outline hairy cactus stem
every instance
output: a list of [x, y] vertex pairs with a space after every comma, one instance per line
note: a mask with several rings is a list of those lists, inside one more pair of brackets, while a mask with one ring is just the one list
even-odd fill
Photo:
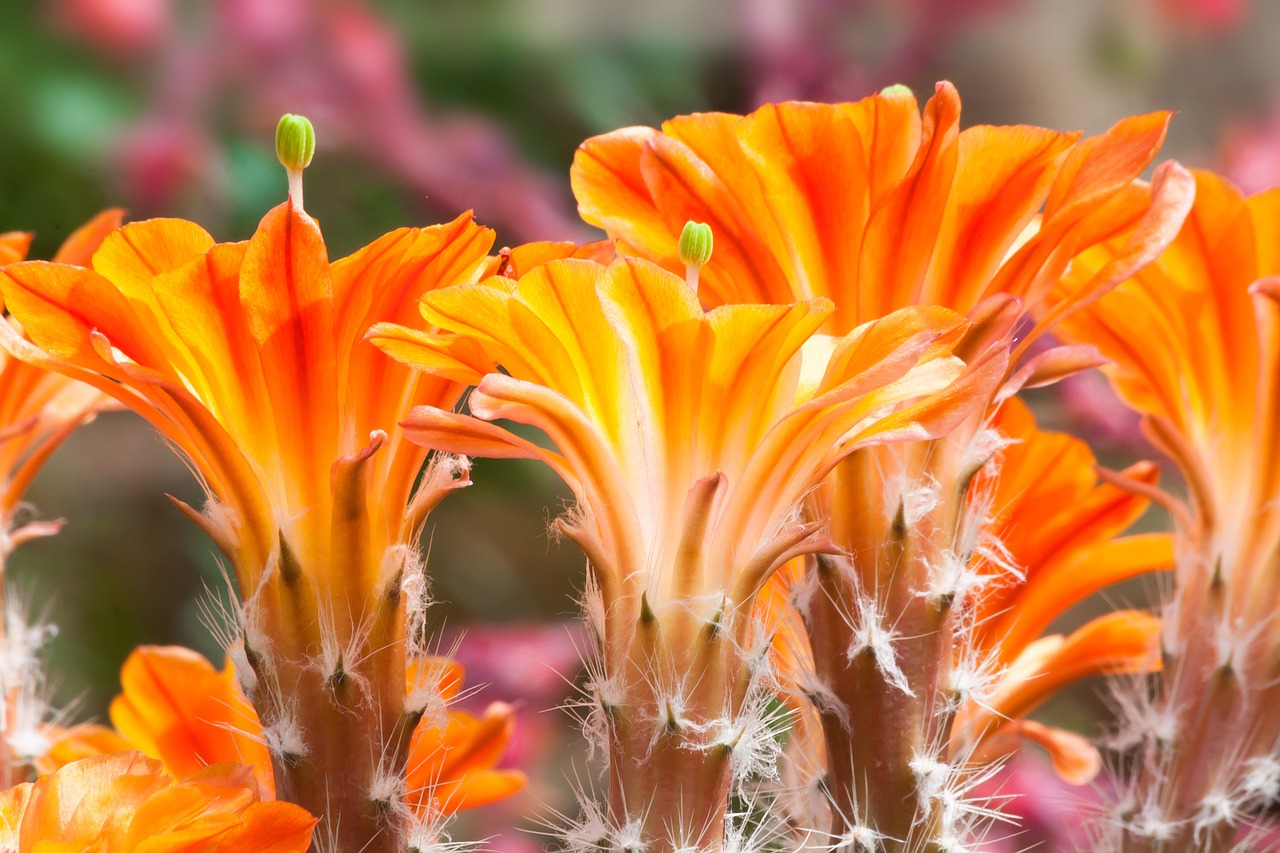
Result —
[[[938, 565], [953, 551], [964, 515], [965, 490], [956, 486], [960, 458], [953, 444], [935, 442], [892, 448], [873, 448], [856, 452], [837, 467], [831, 487], [832, 540], [844, 549], [844, 558], [809, 560], [811, 578], [819, 586], [806, 621], [819, 679], [830, 686], [840, 705], [819, 709], [828, 750], [826, 784], [834, 803], [831, 832], [838, 838], [847, 826], [867, 826], [879, 833], [886, 853], [925, 851], [948, 830], [917, 771], [919, 760], [944, 762], [955, 710], [948, 684], [957, 640], [955, 592], [934, 589]], [[923, 513], [883, 485], [888, 477], [900, 475], [909, 486], [930, 481], [943, 485]], [[840, 571], [838, 560], [845, 560], [849, 569]]]

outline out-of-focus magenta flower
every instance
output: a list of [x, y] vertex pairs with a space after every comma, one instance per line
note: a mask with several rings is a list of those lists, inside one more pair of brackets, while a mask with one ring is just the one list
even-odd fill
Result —
[[264, 57], [285, 49], [305, 36], [314, 5], [307, 0], [275, 0], [265, 3], [258, 0], [218, 0], [213, 11], [217, 21], [218, 29], [224, 38], [234, 39], [242, 47]]
[[[580, 652], [589, 640], [577, 620], [553, 623], [473, 624], [445, 637], [441, 645], [468, 674], [472, 684], [483, 685], [483, 689], [459, 697], [456, 707], [477, 711], [484, 707], [489, 696], [518, 696], [519, 723], [509, 741], [504, 764], [532, 771], [528, 789], [486, 808], [486, 834], [492, 834], [491, 827], [519, 827], [531, 811], [543, 811], [548, 803], [559, 809], [572, 808], [561, 785], [565, 753], [578, 738], [563, 714], [535, 712], [563, 705], [576, 691], [574, 684], [581, 665]], [[526, 834], [507, 829], [489, 837], [485, 848], [496, 853], [540, 853], [544, 846]]]
[[584, 644], [584, 632], [577, 620], [570, 622], [469, 626], [462, 632], [465, 641], [444, 643], [453, 658], [470, 673], [473, 682], [487, 684], [486, 694], [524, 697], [535, 707], [543, 707], [558, 701], [571, 691], [573, 679], [581, 666], [580, 654]]
[[[153, 48], [166, 36], [172, 24], [170, 0], [59, 0], [53, 11], [54, 22], [62, 29], [84, 39], [91, 41], [111, 54], [123, 57]], [[259, 4], [267, 7], [273, 4]]]
[[351, 149], [379, 167], [410, 196], [429, 199], [434, 213], [472, 210], [515, 240], [583, 238], [587, 231], [572, 214], [568, 194], [553, 181], [528, 168], [500, 125], [478, 116], [446, 118], [433, 114], [416, 90], [399, 34], [368, 2], [314, 3], [304, 0], [206, 0], [202, 16], [170, 15], [171, 0], [60, 0], [63, 29], [119, 60], [146, 66], [146, 113], [124, 132], [112, 154], [127, 205], [145, 212], [173, 212], [181, 197], [220, 198], [225, 194], [219, 165], [224, 155], [215, 116], [257, 131], [287, 110], [312, 115], [331, 144]]
[[[788, 100], [841, 101], [861, 92], [907, 79], [932, 64], [939, 50], [955, 41], [958, 32], [988, 15], [1017, 5], [1021, 0], [907, 0], [878, 4], [840, 0], [811, 0], [805, 3], [790, 3], [773, 0], [741, 0], [739, 22], [747, 46], [745, 52], [756, 105]], [[869, 25], [892, 35], [873, 52], [845, 50], [840, 34], [851, 33]], [[879, 15], [891, 23], [887, 28]]]
[[1118, 399], [1105, 380], [1097, 372], [1089, 371], [1069, 377], [1061, 382], [1055, 390], [1072, 425], [1071, 431], [1086, 436], [1095, 447], [1113, 448], [1148, 456], [1154, 452], [1140, 431], [1139, 418]]
[[1247, 11], [1247, 0], [1158, 0], [1158, 8], [1168, 23], [1204, 31], [1226, 31], [1233, 30], [1242, 23]]
[[1105, 777], [1097, 784], [1101, 787], [1085, 788], [1072, 786], [1065, 782], [1037, 756], [1023, 752], [1012, 758], [1000, 772], [978, 784], [972, 794], [978, 799], [988, 798], [994, 803], [999, 803], [1001, 811], [1017, 821], [1004, 833], [995, 830], [986, 840], [984, 848], [992, 853], [1019, 853], [1026, 850], [1064, 851], [1089, 849], [1090, 827], [1100, 810], [1099, 791], [1111, 784]]
[[1280, 106], [1260, 120], [1237, 121], [1228, 125], [1223, 133], [1220, 153], [1221, 167], [1225, 175], [1246, 194], [1252, 194], [1276, 185], [1280, 183]]
[[130, 128], [116, 145], [116, 155], [120, 170], [134, 200], [145, 209], [161, 208], [206, 174], [213, 155], [200, 129], [192, 124], [175, 118], [158, 116]]

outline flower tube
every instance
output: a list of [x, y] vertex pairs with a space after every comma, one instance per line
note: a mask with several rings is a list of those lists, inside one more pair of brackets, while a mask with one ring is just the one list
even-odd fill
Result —
[[[582, 713], [590, 743], [608, 759], [608, 814], [589, 809], [585, 823], [570, 828], [569, 844], [586, 848], [719, 851], [724, 843], [729, 794], [754, 773], [772, 774], [778, 745], [767, 710], [772, 688], [768, 650], [771, 631], [754, 617], [755, 597], [777, 567], [798, 554], [829, 548], [823, 525], [800, 518], [800, 503], [840, 458], [877, 442], [944, 431], [963, 412], [964, 400], [946, 394], [962, 367], [949, 351], [966, 327], [961, 317], [944, 309], [907, 309], [835, 339], [814, 335], [831, 313], [823, 298], [786, 306], [726, 305], [705, 313], [685, 279], [642, 261], [620, 259], [608, 265], [567, 259], [536, 266], [517, 280], [502, 277], [426, 295], [422, 305], [431, 333], [380, 324], [369, 335], [384, 350], [431, 373], [476, 384], [468, 416], [436, 407], [417, 407], [403, 424], [411, 440], [467, 455], [542, 459], [572, 487], [578, 504], [555, 528], [579, 544], [591, 564], [584, 611], [598, 643]], [[553, 450], [491, 422], [502, 418], [545, 432]]]
[[[727, 302], [784, 303], [817, 295], [832, 298], [835, 308], [822, 327], [836, 336], [905, 306], [939, 304], [967, 315], [973, 326], [955, 351], [969, 364], [965, 391], [974, 404], [971, 416], [942, 438], [861, 449], [844, 459], [808, 501], [810, 519], [829, 518], [837, 555], [811, 558], [804, 615], [816, 666], [813, 680], [827, 741], [826, 786], [835, 803], [832, 836], [873, 838], [888, 851], [949, 849], [964, 843], [972, 811], [963, 806], [969, 776], [946, 756], [955, 712], [952, 686], [967, 679], [956, 662], [975, 660], [972, 602], [994, 579], [976, 569], [975, 556], [986, 507], [971, 495], [970, 484], [1001, 442], [987, 424], [1002, 400], [1021, 388], [1047, 383], [1099, 361], [1087, 348], [1058, 348], [1026, 360], [1027, 346], [1064, 314], [1098, 296], [1156, 257], [1176, 232], [1192, 200], [1191, 180], [1175, 163], [1161, 166], [1150, 185], [1136, 181], [1162, 144], [1168, 113], [1131, 117], [1095, 138], [1031, 127], [959, 127], [960, 103], [954, 88], [943, 82], [922, 112], [903, 86], [852, 104], [772, 103], [747, 116], [706, 114], [678, 117], [658, 129], [628, 128], [591, 139], [579, 148], [571, 176], [582, 216], [616, 239], [620, 253], [648, 258], [678, 273], [678, 236], [685, 221], [708, 222], [716, 238], [715, 255], [701, 271], [701, 300], [709, 306]], [[1029, 315], [1080, 252], [1121, 232], [1131, 235], [1111, 263], [1078, 281], [1068, 297], [1035, 325]]]
[[[1222, 177], [1197, 172], [1196, 203], [1180, 234], [1160, 260], [1063, 324], [1063, 335], [1094, 345], [1113, 362], [1105, 370], [1120, 397], [1141, 415], [1144, 434], [1180, 467], [1190, 495], [1184, 502], [1123, 477], [1115, 482], [1161, 501], [1174, 516], [1177, 537], [1174, 591], [1166, 609], [1161, 644], [1164, 668], [1156, 688], [1121, 689], [1118, 699], [1127, 719], [1123, 739], [1140, 750], [1136, 776], [1099, 849], [1131, 851], [1234, 850], [1241, 829], [1280, 797], [1280, 624], [1280, 461], [1276, 430], [1280, 384], [1280, 258], [1275, 255], [1280, 218], [1280, 190], [1246, 197]], [[1111, 262], [1122, 235], [1084, 255], [1058, 292], [1066, 292], [1077, 278]]]
[[406, 693], [406, 675], [429, 650], [424, 617], [428, 590], [416, 539], [427, 514], [450, 490], [468, 484], [464, 461], [438, 457], [414, 487], [428, 451], [407, 441], [396, 420], [414, 404], [454, 405], [464, 387], [402, 367], [361, 340], [372, 322], [410, 320], [423, 293], [465, 281], [484, 263], [493, 235], [466, 215], [441, 226], [400, 229], [331, 264], [318, 225], [301, 207], [298, 146], [281, 149], [295, 193], [268, 213], [247, 243], [218, 244], [194, 222], [160, 219], [130, 224], [103, 241], [89, 268], [25, 262], [0, 271], [6, 305], [22, 326], [0, 325], [5, 344], [18, 358], [89, 382], [142, 415], [184, 454], [209, 495], [203, 513], [179, 503], [179, 508], [206, 531], [231, 563], [241, 596], [227, 640], [237, 675], [260, 718], [277, 794], [323, 818], [316, 837], [336, 850], [402, 850], [414, 814], [407, 804], [406, 764], [413, 732], [429, 709], [440, 706], [433, 684], [425, 681]]

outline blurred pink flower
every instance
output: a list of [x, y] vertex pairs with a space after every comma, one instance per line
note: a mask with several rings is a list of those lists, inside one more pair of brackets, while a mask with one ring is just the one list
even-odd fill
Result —
[[[1013, 758], [997, 775], [978, 786], [973, 792], [974, 799], [991, 798], [992, 806], [1011, 816], [1015, 821], [1007, 827], [996, 826], [987, 838], [984, 848], [994, 853], [1017, 853], [1028, 850], [1065, 851], [1090, 849], [1090, 827], [1100, 812], [1101, 792], [1099, 788], [1074, 787], [1065, 782], [1037, 755], [1022, 753]], [[1111, 787], [1105, 779], [1102, 784]]]
[[1139, 418], [1133, 411], [1122, 404], [1101, 374], [1095, 371], [1085, 371], [1062, 381], [1055, 390], [1062, 404], [1066, 416], [1071, 423], [1068, 431], [1082, 435], [1092, 444], [1098, 447], [1149, 456], [1154, 452], [1139, 430]]
[[211, 0], [193, 5], [190, 15], [171, 16], [169, 0], [60, 0], [58, 19], [65, 30], [119, 59], [144, 66], [151, 88], [145, 113], [124, 135], [116, 153], [129, 201], [142, 212], [173, 213], [179, 197], [222, 198], [218, 184], [222, 156], [220, 119], [241, 125], [233, 135], [267, 136], [281, 112], [308, 114], [328, 144], [352, 148], [387, 172], [387, 181], [401, 184], [407, 196], [426, 200], [433, 214], [454, 215], [473, 208], [478, 218], [504, 231], [504, 240], [515, 243], [538, 239], [585, 239], [589, 233], [573, 213], [571, 198], [563, 184], [528, 167], [499, 124], [471, 114], [449, 120], [433, 114], [416, 90], [398, 32], [362, 0], [320, 3], [303, 0]]
[[[841, 101], [851, 99], [890, 84], [901, 83], [930, 64], [940, 48], [956, 37], [957, 31], [989, 14], [1017, 4], [1022, 0], [904, 0], [894, 3], [873, 3], [866, 0], [815, 0], [805, 3], [770, 0], [740, 0], [740, 23], [746, 43], [754, 92], [752, 100], [756, 105], [783, 100]], [[849, 52], [841, 34], [851, 35], [868, 24], [884, 30], [880, 15], [892, 21], [891, 37], [871, 58], [868, 51]]]
[[[440, 646], [467, 670], [470, 683], [484, 686], [461, 700], [461, 706], [483, 707], [489, 696], [502, 696], [517, 705], [520, 721], [507, 750], [505, 765], [522, 769], [530, 776], [530, 787], [515, 797], [486, 809], [485, 849], [500, 853], [540, 853], [545, 845], [534, 837], [506, 827], [529, 826], [528, 815], [545, 813], [549, 802], [559, 809], [572, 808], [563, 785], [569, 765], [566, 756], [578, 739], [577, 731], [569, 726], [569, 715], [558, 710], [577, 689], [573, 686], [581, 665], [580, 651], [587, 639], [581, 623], [575, 620], [549, 623], [475, 624], [447, 633]], [[493, 827], [504, 827], [503, 831], [493, 833]]]
[[536, 710], [558, 703], [573, 690], [573, 681], [581, 666], [581, 650], [585, 641], [581, 625], [575, 620], [571, 622], [495, 624], [474, 624], [457, 632], [460, 642], [447, 641], [442, 645], [466, 670], [472, 683], [487, 684], [486, 690], [505, 697], [512, 697], [532, 704]]
[[1228, 178], [1248, 195], [1280, 184], [1280, 108], [1276, 108], [1262, 119], [1242, 120], [1229, 124], [1223, 132], [1220, 157], [1222, 170]]
[[210, 151], [206, 139], [199, 128], [173, 118], [158, 117], [134, 125], [117, 141], [116, 156], [123, 180], [129, 188], [133, 200], [146, 210], [162, 208], [185, 188], [207, 176], [207, 166], [216, 155]]
[[1158, 8], [1168, 23], [1190, 27], [1201, 31], [1206, 30], [1221, 32], [1232, 30], [1242, 23], [1247, 11], [1247, 0], [1158, 0]]
[[165, 36], [171, 27], [170, 0], [59, 0], [53, 8], [53, 22], [64, 31], [93, 42], [110, 54], [123, 57], [154, 48]]
[[213, 12], [222, 36], [238, 43], [239, 47], [261, 58], [289, 49], [305, 37], [315, 4], [307, 0], [272, 0], [266, 3], [259, 0], [215, 0]]

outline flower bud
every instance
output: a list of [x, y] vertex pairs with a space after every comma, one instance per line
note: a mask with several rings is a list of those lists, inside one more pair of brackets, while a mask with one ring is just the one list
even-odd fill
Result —
[[912, 90], [907, 86], [903, 84], [894, 84], [884, 88], [879, 92], [880, 96], [913, 96]]

